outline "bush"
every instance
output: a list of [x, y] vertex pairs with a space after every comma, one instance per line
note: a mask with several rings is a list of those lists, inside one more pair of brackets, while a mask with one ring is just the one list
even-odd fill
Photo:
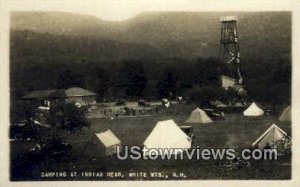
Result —
[[199, 105], [202, 106], [209, 106], [211, 101], [212, 101], [216, 100], [221, 93], [221, 88], [217, 86], [209, 86], [203, 87], [197, 86], [193, 86], [193, 87], [185, 92], [185, 97], [188, 97], [190, 101], [194, 102]]
[[79, 130], [84, 127], [89, 127], [90, 125], [85, 116], [86, 112], [86, 108], [82, 107], [79, 108], [72, 103], [58, 103], [51, 107], [50, 112], [50, 124], [55, 127], [60, 127], [58, 128], [66, 129], [72, 132], [75, 132]]

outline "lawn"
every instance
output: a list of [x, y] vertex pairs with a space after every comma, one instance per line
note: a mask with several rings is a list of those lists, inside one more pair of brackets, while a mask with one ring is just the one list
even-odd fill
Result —
[[[90, 119], [91, 125], [91, 130], [81, 132], [79, 135], [71, 135], [68, 140], [72, 146], [73, 154], [70, 158], [50, 159], [46, 159], [36, 163], [27, 159], [23, 160], [23, 164], [17, 164], [19, 161], [12, 161], [12, 180], [149, 180], [170, 179], [174, 180], [179, 179], [289, 179], [291, 176], [291, 171], [290, 158], [280, 158], [276, 161], [252, 161], [246, 164], [240, 164], [237, 168], [231, 169], [227, 167], [228, 161], [180, 160], [157, 160], [153, 161], [149, 160], [119, 160], [113, 156], [102, 158], [88, 159], [80, 155], [83, 149], [85, 140], [89, 139], [91, 131], [100, 132], [109, 128], [122, 141], [122, 145], [141, 145], [152, 130], [157, 122], [161, 120], [173, 119], [179, 125], [188, 125], [184, 123], [190, 112], [196, 106], [179, 104], [170, 109], [162, 110], [156, 115], [144, 117], [105, 119]], [[207, 124], [192, 124], [194, 132], [196, 137], [194, 145], [203, 148], [234, 148], [238, 150], [249, 147], [273, 122], [290, 135], [292, 126], [288, 123], [283, 123], [279, 121], [277, 116], [266, 116], [255, 118], [249, 118], [243, 117], [242, 113], [225, 113], [226, 119]], [[107, 176], [102, 178], [92, 177], [62, 178], [41, 178], [40, 173], [44, 171], [91, 171], [108, 172], [112, 171], [121, 172], [122, 177], [111, 177]], [[150, 177], [150, 172], [161, 172], [159, 176]], [[146, 172], [148, 176], [144, 177], [138, 176], [140, 172]], [[134, 172], [137, 177], [129, 177], [128, 172]], [[11, 149], [18, 149], [16, 145]], [[26, 173], [21, 169], [27, 169]], [[176, 177], [177, 174], [182, 177]]]

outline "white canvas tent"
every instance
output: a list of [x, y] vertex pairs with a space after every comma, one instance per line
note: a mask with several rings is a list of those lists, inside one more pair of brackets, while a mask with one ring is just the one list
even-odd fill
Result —
[[[173, 120], [167, 120], [165, 121], [159, 121], [144, 142], [144, 148], [143, 150], [145, 155], [152, 154], [160, 154], [158, 155], [167, 154], [163, 151], [168, 151], [167, 153], [172, 154], [177, 154], [185, 149], [187, 149], [191, 148], [191, 140], [177, 125]], [[152, 149], [153, 150], [158, 150], [155, 152], [149, 151]]]
[[287, 137], [287, 133], [280, 128], [274, 124], [272, 124], [257, 140], [253, 142], [252, 146], [257, 147], [260, 149], [263, 149], [267, 144], [268, 143], [269, 145], [273, 145], [277, 142], [275, 141], [281, 140], [286, 137]]
[[279, 118], [280, 121], [287, 121], [291, 122], [291, 106], [289, 106], [285, 108], [282, 113], [280, 117]]
[[[84, 155], [92, 157], [107, 156], [116, 154], [121, 151], [121, 142], [113, 133], [110, 129], [100, 133], [95, 133], [91, 139], [87, 142], [83, 151]], [[118, 148], [119, 146], [119, 150]]]
[[186, 123], [200, 123], [204, 124], [205, 123], [209, 123], [213, 121], [210, 118], [206, 113], [206, 112], [197, 107], [196, 109], [192, 111], [190, 115], [186, 121]]
[[253, 102], [243, 113], [244, 116], [260, 116], [264, 114], [264, 111], [255, 104], [255, 102]]

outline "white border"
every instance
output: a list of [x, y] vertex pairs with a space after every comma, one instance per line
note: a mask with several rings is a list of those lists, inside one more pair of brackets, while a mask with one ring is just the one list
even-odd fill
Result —
[[[299, 158], [300, 138], [299, 110], [300, 98], [300, 66], [299, 62], [300, 58], [298, 53], [300, 48], [300, 1], [294, 0], [221, 0], [145, 0], [69, 0], [0, 0], [0, 109], [1, 113], [0, 122], [0, 146], [1, 150], [0, 155], [0, 186], [52, 186], [56, 185], [61, 186], [81, 186], [85, 185], [92, 186], [97, 186], [101, 185], [108, 186], [138, 186], [142, 185], [147, 186], [200, 186], [222, 186], [226, 187], [239, 186], [270, 186], [274, 187], [281, 186], [300, 186], [300, 174], [299, 170], [300, 166]], [[134, 11], [138, 10], [145, 11], [239, 11], [292, 11], [292, 59], [293, 64], [292, 69], [293, 73], [292, 82], [292, 118], [293, 122], [292, 133], [293, 140], [292, 175], [292, 180], [203, 180], [171, 181], [102, 181], [50, 182], [9, 182], [9, 143], [8, 138], [9, 116], [9, 34], [9, 12], [12, 11], [30, 10], [51, 11], [79, 11], [88, 13], [90, 9], [95, 8], [95, 3], [97, 8], [103, 12], [113, 10], [117, 12], [124, 11]]]

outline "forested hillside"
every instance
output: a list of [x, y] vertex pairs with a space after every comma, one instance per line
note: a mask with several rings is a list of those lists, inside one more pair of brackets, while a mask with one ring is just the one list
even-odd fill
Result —
[[[11, 46], [10, 55], [11, 77], [11, 89], [12, 99], [19, 98], [28, 91], [39, 89], [46, 89], [76, 85], [84, 87], [98, 93], [100, 98], [138, 98], [145, 97], [158, 98], [165, 97], [170, 91], [177, 95], [183, 95], [195, 87], [213, 87], [217, 85], [219, 76], [227, 69], [218, 62], [220, 33], [220, 17], [231, 13], [163, 12], [151, 12], [142, 14], [124, 22], [108, 22], [92, 16], [55, 12], [13, 12], [11, 16]], [[238, 27], [242, 60], [242, 69], [246, 87], [251, 97], [257, 100], [269, 101], [279, 99], [285, 102], [290, 98], [291, 64], [291, 14], [286, 12], [252, 13], [239, 13], [234, 13], [238, 18]]]

